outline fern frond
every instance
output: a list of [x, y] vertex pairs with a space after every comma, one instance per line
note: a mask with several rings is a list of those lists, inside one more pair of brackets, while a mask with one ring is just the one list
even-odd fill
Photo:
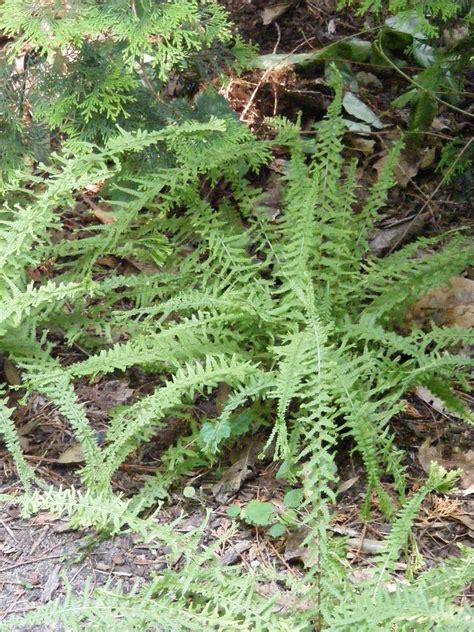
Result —
[[394, 186], [395, 182], [394, 173], [396, 165], [403, 147], [402, 142], [397, 142], [390, 150], [376, 181], [371, 190], [360, 213], [356, 215], [357, 237], [355, 244], [356, 250], [360, 260], [369, 250], [369, 234], [380, 210], [386, 203], [388, 191]]
[[104, 459], [101, 468], [101, 474], [102, 480], [109, 481], [113, 473], [132, 450], [146, 438], [152, 427], [158, 426], [163, 415], [179, 406], [184, 397], [192, 398], [197, 391], [216, 387], [221, 381], [230, 385], [238, 385], [257, 373], [259, 369], [248, 362], [244, 362], [235, 356], [226, 357], [217, 355], [207, 357], [204, 363], [187, 364], [176, 372], [172, 380], [167, 382], [164, 387], [157, 389], [154, 394], [147, 397], [133, 405], [124, 413], [115, 417], [107, 436], [108, 447], [104, 449]]
[[0, 327], [6, 327], [12, 328], [19, 327], [22, 322], [29, 317], [31, 318], [35, 310], [44, 306], [51, 302], [57, 310], [57, 304], [69, 299], [73, 300], [85, 295], [90, 294], [90, 289], [87, 284], [73, 282], [65, 284], [58, 284], [54, 281], [50, 281], [41, 287], [35, 288], [32, 282], [24, 291], [20, 290], [8, 279], [8, 292], [4, 291], [0, 305]]
[[408, 309], [417, 299], [431, 288], [446, 284], [451, 276], [462, 273], [472, 260], [474, 253], [474, 247], [460, 236], [453, 238], [441, 249], [429, 255], [418, 257], [417, 253], [422, 249], [426, 249], [440, 241], [439, 237], [429, 240], [423, 238], [414, 243], [404, 247], [381, 260], [370, 260], [367, 265], [367, 273], [364, 277], [365, 294], [371, 301], [370, 305], [365, 310], [370, 313], [377, 313], [380, 320], [386, 321], [389, 314], [391, 319], [400, 318], [404, 310]]
[[[100, 629], [113, 626], [114, 630], [122, 632], [138, 632], [158, 626], [164, 631], [187, 630], [196, 631], [206, 629], [244, 631], [250, 629], [285, 631], [290, 624], [292, 630], [302, 631], [305, 627], [290, 617], [277, 617], [270, 609], [276, 598], [269, 600], [259, 596], [252, 577], [236, 577], [230, 572], [221, 577], [202, 572], [189, 575], [189, 569], [184, 569], [180, 577], [192, 577], [195, 581], [194, 590], [171, 592], [175, 585], [167, 577], [163, 580], [154, 580], [151, 586], [141, 590], [135, 589], [128, 595], [124, 595], [120, 584], [116, 587], [106, 587], [92, 596], [77, 598], [70, 590], [62, 602], [54, 602], [37, 610], [21, 620], [22, 624], [35, 625], [54, 622], [62, 623], [70, 629], [78, 632], [85, 626]], [[86, 584], [83, 595], [89, 595], [91, 589]], [[170, 599], [169, 594], [175, 595]]]
[[170, 545], [175, 553], [182, 542], [174, 529], [179, 525], [179, 519], [163, 525], [155, 520], [157, 510], [145, 519], [140, 517], [145, 505], [139, 503], [133, 503], [119, 494], [113, 494], [109, 491], [100, 492], [87, 490], [83, 491], [73, 488], [55, 488], [51, 486], [41, 491], [35, 490], [22, 496], [4, 496], [1, 500], [19, 506], [23, 517], [28, 518], [42, 511], [49, 511], [55, 514], [68, 517], [72, 529], [79, 529], [92, 527], [98, 531], [113, 535], [122, 531], [127, 527], [140, 534], [145, 542], [155, 538]]
[[12, 409], [8, 406], [2, 389], [0, 389], [0, 434], [15, 463], [19, 478], [27, 494], [31, 493], [31, 484], [35, 479], [34, 472], [27, 462], [23, 454], [16, 428], [12, 419]]
[[277, 415], [274, 427], [268, 441], [269, 445], [276, 437], [275, 446], [275, 459], [288, 457], [288, 448], [287, 429], [285, 416], [292, 400], [298, 396], [302, 397], [302, 390], [307, 387], [302, 383], [311, 369], [308, 358], [311, 341], [309, 333], [304, 330], [291, 335], [285, 340], [286, 344], [274, 348], [275, 355], [280, 358], [277, 375], [275, 382], [275, 387], [270, 395], [277, 400]]
[[24, 380], [29, 389], [45, 395], [56, 405], [60, 413], [66, 418], [73, 428], [75, 436], [80, 443], [84, 457], [85, 465], [81, 473], [82, 480], [93, 490], [102, 485], [98, 474], [102, 461], [101, 451], [96, 441], [95, 436], [83, 407], [78, 401], [68, 374], [63, 368], [48, 355], [43, 353], [23, 360], [17, 358], [18, 365], [25, 369]]
[[[158, 331], [135, 335], [132, 340], [124, 343], [118, 343], [108, 350], [103, 349], [96, 355], [90, 356], [88, 359], [70, 366], [67, 370], [73, 376], [105, 374], [118, 370], [124, 370], [131, 366], [137, 365], [155, 367], [162, 365], [172, 368], [177, 367], [183, 362], [198, 356], [211, 355], [221, 352], [219, 345], [220, 339], [214, 340], [214, 332], [233, 320], [232, 315], [218, 313], [214, 315], [199, 313], [171, 325], [161, 327]], [[235, 341], [228, 340], [222, 335], [222, 348], [238, 350]]]

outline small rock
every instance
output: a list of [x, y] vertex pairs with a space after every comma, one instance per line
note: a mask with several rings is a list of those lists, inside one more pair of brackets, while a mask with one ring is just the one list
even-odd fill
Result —
[[32, 574], [28, 575], [27, 580], [30, 584], [34, 586], [38, 586], [41, 582], [41, 578], [39, 574], [37, 573], [30, 573]]
[[125, 560], [125, 556], [120, 553], [116, 553], [116, 554], [112, 556], [112, 562], [116, 565], [120, 566], [124, 564]]

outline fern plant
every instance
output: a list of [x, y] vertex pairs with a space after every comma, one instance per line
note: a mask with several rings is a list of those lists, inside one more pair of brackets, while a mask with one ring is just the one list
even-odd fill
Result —
[[[390, 502], [380, 480], [385, 472], [393, 476], [398, 493], [403, 494], [403, 468], [389, 432], [389, 422], [403, 407], [402, 396], [417, 385], [425, 385], [459, 413], [469, 416], [446, 382], [463, 383], [462, 371], [471, 361], [449, 351], [456, 342], [469, 343], [471, 332], [436, 328], [402, 335], [397, 329], [404, 312], [429, 285], [437, 286], [468, 266], [473, 250], [460, 236], [422, 240], [380, 260], [366, 258], [369, 231], [392, 183], [391, 171], [400, 147], [395, 149], [360, 212], [354, 213], [355, 168], [350, 165], [342, 185], [340, 89], [322, 126], [312, 162], [308, 166], [298, 127], [280, 120], [275, 143], [288, 146], [292, 156], [284, 183], [285, 212], [279, 221], [269, 220], [259, 193], [243, 176], [244, 169], [259, 167], [268, 157], [269, 143], [256, 141], [232, 119], [174, 126], [159, 132], [135, 134], [123, 131], [103, 147], [53, 167], [48, 185], [37, 193], [25, 190], [23, 201], [4, 211], [2, 235], [2, 349], [24, 368], [25, 385], [50, 397], [71, 421], [86, 450], [85, 482], [107, 488], [116, 469], [147, 435], [148, 430], [200, 389], [211, 389], [224, 381], [235, 388], [220, 417], [202, 430], [203, 449], [212, 454], [229, 435], [233, 412], [260, 397], [275, 401], [276, 415], [269, 437], [276, 459], [283, 461], [282, 471], [291, 478], [308, 467], [304, 463], [317, 444], [319, 483], [334, 481], [333, 450], [340, 435], [350, 435], [366, 466], [370, 492], [376, 491], [389, 514]], [[136, 364], [167, 376], [158, 392], [111, 419], [107, 446], [99, 450], [69, 380], [128, 368]], [[49, 231], [61, 222], [56, 210], [72, 203], [74, 187], [101, 180], [114, 221], [78, 238], [51, 244]], [[151, 275], [100, 277], [100, 255], [121, 255], [123, 245], [139, 234], [153, 246], [159, 237], [161, 270]], [[158, 170], [152, 182], [135, 177], [133, 188], [122, 186], [121, 156], [141, 152], [146, 146], [163, 146], [178, 166]], [[88, 359], [64, 368], [37, 341], [37, 332], [53, 324], [64, 332], [65, 339], [92, 350]], [[56, 277], [36, 287], [28, 283], [20, 265], [30, 268], [51, 257], [55, 260]], [[232, 200], [214, 204], [197, 179], [200, 172], [212, 183], [226, 181]], [[436, 250], [421, 260], [416, 254], [420, 247]], [[104, 350], [102, 340], [124, 339]], [[74, 306], [65, 311], [65, 301]]]
[[[203, 454], [213, 459], [231, 435], [236, 415], [247, 407], [265, 404], [268, 446], [281, 464], [279, 475], [302, 482], [311, 565], [306, 591], [317, 598], [304, 620], [339, 626], [331, 607], [341, 600], [340, 563], [326, 534], [337, 476], [335, 456], [342, 437], [349, 437], [367, 472], [366, 514], [375, 495], [384, 513], [393, 515], [396, 500], [383, 480], [388, 474], [402, 503], [405, 491], [403, 457], [394, 444], [389, 423], [404, 409], [403, 398], [415, 386], [424, 385], [469, 422], [472, 418], [449, 384], [466, 387], [465, 370], [473, 362], [452, 348], [473, 342], [471, 331], [441, 328], [403, 333], [403, 315], [420, 294], [462, 272], [472, 262], [472, 246], [460, 234], [420, 240], [381, 260], [367, 256], [369, 233], [393, 183], [392, 173], [401, 145], [396, 145], [377, 181], [356, 213], [356, 164], [345, 165], [342, 155], [341, 85], [335, 81], [336, 97], [319, 129], [316, 147], [301, 139], [299, 125], [276, 119], [274, 141], [258, 141], [230, 115], [184, 122], [153, 131], [120, 129], [99, 146], [83, 140], [53, 156], [45, 178], [23, 176], [22, 186], [6, 191], [0, 234], [0, 350], [22, 369], [23, 389], [46, 395], [67, 419], [83, 448], [85, 464], [80, 473], [86, 490], [77, 497], [60, 490], [35, 491], [33, 474], [22, 456], [6, 399], [2, 405], [1, 428], [25, 486], [25, 497], [19, 501], [26, 514], [42, 504], [77, 516], [79, 523], [116, 531], [128, 524], [139, 524], [138, 512], [164, 494], [162, 473], [152, 481], [126, 506], [112, 494], [113, 472], [172, 415], [190, 406], [197, 394], [207, 395], [224, 382], [232, 391], [216, 420], [206, 420], [192, 438]], [[228, 578], [200, 566], [191, 573], [204, 592], [192, 602], [193, 588], [178, 590], [176, 577], [137, 598], [147, 616], [157, 616], [148, 606], [153, 595], [177, 595], [176, 606], [189, 613], [188, 630], [216, 624], [220, 616], [231, 627], [267, 629], [272, 615], [266, 600], [259, 600], [249, 619], [235, 599], [249, 599], [254, 587], [241, 579], [229, 585], [229, 610], [215, 600], [216, 591]], [[154, 393], [111, 416], [103, 448], [96, 444], [93, 428], [75, 394], [74, 379], [125, 371], [135, 365], [162, 377]], [[275, 219], [269, 216], [264, 193], [253, 185], [251, 173], [269, 161], [273, 144], [286, 148], [290, 156], [287, 175], [281, 178], [283, 213]], [[107, 208], [108, 222], [90, 224], [61, 238], [61, 226], [78, 212], [77, 195], [95, 183], [99, 189], [98, 209]], [[60, 359], [65, 346], [75, 343], [89, 356], [69, 365]], [[158, 157], [147, 174], [141, 175], [132, 165], [148, 150]], [[120, 262], [153, 266], [150, 274], [121, 274]], [[116, 259], [117, 270], [104, 272], [103, 255]], [[406, 599], [416, 599], [428, 589], [425, 584]], [[28, 279], [33, 269], [44, 277], [32, 283]], [[401, 538], [394, 529], [393, 546], [399, 550]], [[48, 272], [45, 262], [54, 262], [54, 275]], [[143, 619], [142, 629], [157, 623]], [[297, 615], [289, 626], [299, 630]], [[357, 610], [353, 621], [362, 621]]]

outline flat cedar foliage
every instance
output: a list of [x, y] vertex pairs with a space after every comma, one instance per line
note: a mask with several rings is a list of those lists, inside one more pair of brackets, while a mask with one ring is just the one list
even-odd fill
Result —
[[[473, 420], [455, 390], [466, 390], [470, 359], [459, 350], [474, 342], [471, 331], [454, 327], [406, 328], [403, 316], [420, 295], [464, 271], [472, 261], [473, 249], [462, 231], [414, 241], [381, 259], [369, 255], [369, 235], [387, 197], [402, 142], [395, 144], [375, 184], [361, 198], [355, 163], [343, 160], [342, 80], [335, 68], [329, 80], [335, 96], [312, 141], [302, 140], [299, 123], [277, 118], [270, 121], [272, 140], [259, 140], [237, 117], [217, 91], [209, 87], [192, 98], [195, 87], [232, 66], [237, 71], [252, 56], [252, 49], [233, 36], [226, 14], [215, 1], [92, 0], [4, 0], [0, 4], [0, 28], [6, 37], [1, 70], [6, 82], [0, 98], [2, 208], [0, 214], [0, 352], [21, 369], [23, 394], [39, 393], [49, 399], [70, 424], [83, 451], [82, 488], [56, 489], [39, 479], [23, 456], [4, 385], [0, 407], [0, 432], [16, 464], [24, 495], [0, 499], [19, 505], [25, 517], [42, 510], [68, 515], [72, 525], [115, 535], [126, 528], [169, 545], [179, 561], [145, 587], [124, 595], [116, 588], [80, 597], [69, 591], [64, 599], [39, 607], [20, 621], [0, 622], [0, 630], [59, 621], [69, 630], [353, 630], [472, 630], [472, 612], [455, 600], [472, 574], [472, 555], [467, 551], [388, 590], [386, 586], [407, 543], [419, 508], [428, 492], [449, 490], [459, 475], [434, 465], [422, 488], [406, 499], [404, 454], [395, 446], [389, 423], [403, 410], [403, 397], [416, 386], [425, 386], [468, 424]], [[248, 413], [247, 436], [264, 427], [268, 451], [279, 464], [278, 475], [302, 487], [301, 510], [307, 556], [305, 575], [299, 580], [272, 572], [220, 566], [213, 548], [198, 547], [204, 526], [189, 535], [156, 520], [156, 511], [171, 486], [196, 465], [211, 464], [237, 434], [236, 422], [243, 411]], [[374, 494], [392, 526], [371, 578], [362, 583], [352, 582], [341, 545], [331, 537], [328, 527], [337, 487], [336, 457], [342, 440], [359, 454], [368, 476], [364, 512], [368, 517]], [[134, 497], [117, 496], [112, 490], [113, 475], [130, 454], [166, 425], [166, 417], [187, 411], [197, 395], [209, 395], [222, 383], [231, 389], [219, 416], [192, 428], [162, 455], [162, 468]], [[75, 393], [75, 380], [124, 372], [135, 366], [162, 379], [154, 391], [113, 415], [101, 446]], [[254, 174], [269, 164], [275, 145], [289, 154], [285, 175], [278, 176], [282, 212], [275, 218], [268, 212], [265, 193], [254, 185]], [[77, 199], [86, 189], [98, 191], [103, 221], [85, 226], [66, 221], [77, 213]], [[124, 274], [101, 267], [103, 256], [148, 263], [151, 273]], [[282, 608], [260, 588], [277, 579], [284, 586], [290, 606]], [[72, 364], [61, 360], [65, 348], [77, 344], [88, 356]], [[454, 2], [431, 1], [437, 16], [451, 16]], [[398, 494], [397, 507], [380, 481], [389, 474]], [[48, 262], [52, 272], [33, 282], [28, 274]], [[180, 97], [170, 97], [166, 87], [180, 79], [185, 86]]]

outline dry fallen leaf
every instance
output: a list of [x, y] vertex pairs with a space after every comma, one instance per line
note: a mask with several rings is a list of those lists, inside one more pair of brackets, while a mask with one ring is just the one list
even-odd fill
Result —
[[375, 144], [375, 140], [365, 138], [361, 136], [353, 136], [349, 139], [349, 143], [352, 148], [363, 153], [367, 155], [372, 155], [374, 152]]
[[18, 432], [20, 445], [24, 452], [28, 452], [28, 451], [30, 447], [30, 440], [28, 437], [24, 436], [23, 436], [19, 433]]
[[444, 456], [446, 446], [440, 443], [435, 446], [430, 446], [430, 440], [429, 438], [420, 445], [418, 452], [418, 459], [425, 472], [429, 472], [432, 460], [447, 470], [459, 469], [463, 472], [460, 479], [460, 485], [465, 490], [474, 486], [474, 450], [469, 450], [464, 452], [458, 448], [452, 449], [449, 456]]
[[436, 131], [450, 130], [451, 128], [451, 123], [449, 119], [445, 117], [435, 117], [432, 123], [431, 128]]
[[448, 284], [450, 285], [431, 289], [415, 304], [407, 315], [408, 322], [421, 326], [433, 320], [439, 326], [456, 326], [466, 328], [474, 327], [474, 281], [466, 278], [452, 276]]
[[435, 160], [436, 156], [436, 147], [427, 147], [422, 154], [421, 159], [419, 166], [422, 171], [432, 166]]
[[393, 226], [381, 229], [376, 233], [372, 237], [369, 244], [370, 250], [374, 256], [381, 256], [408, 240], [420, 234], [424, 226], [426, 216], [422, 213], [407, 221], [401, 222]]
[[361, 71], [356, 73], [356, 78], [360, 86], [365, 87], [369, 87], [378, 90], [382, 90], [383, 86], [382, 82], [373, 74], [369, 72]]
[[113, 214], [106, 211], [102, 209], [102, 208], [86, 195], [83, 195], [83, 199], [85, 200], [87, 204], [90, 209], [100, 222], [104, 224], [112, 224], [116, 223], [117, 219]]
[[37, 515], [30, 519], [30, 523], [38, 526], [48, 524], [57, 521], [61, 519], [61, 515], [49, 512], [44, 511], [37, 514]]
[[[426, 169], [434, 163], [436, 148], [427, 147], [421, 151], [412, 149], [401, 153], [394, 171], [394, 174], [398, 183], [402, 188], [406, 188], [408, 184], [418, 173], [419, 169]], [[372, 167], [379, 173], [380, 173], [388, 158], [388, 154], [378, 160]]]
[[15, 365], [7, 358], [5, 358], [3, 367], [6, 379], [8, 384], [12, 386], [21, 384], [21, 377], [19, 372]]
[[249, 447], [244, 452], [241, 458], [229, 468], [225, 472], [221, 480], [213, 486], [212, 493], [218, 502], [227, 502], [233, 495], [237, 493], [244, 483], [255, 475], [254, 467], [255, 451]]
[[115, 224], [117, 220], [117, 218], [112, 214], [105, 211], [104, 211], [98, 207], [92, 209], [93, 214], [97, 217], [98, 220], [104, 224]]
[[343, 493], [348, 490], [359, 480], [359, 476], [355, 476], [355, 477], [350, 478], [340, 484], [337, 490], [336, 494], [338, 495]]
[[289, 1], [287, 2], [279, 3], [275, 5], [265, 8], [261, 13], [262, 20], [264, 25], [270, 25], [285, 13], [296, 3], [293, 1]]
[[469, 515], [465, 514], [456, 514], [452, 516], [454, 517], [453, 518], [465, 526], [470, 531], [474, 532], [474, 521]]
[[387, 548], [386, 544], [382, 541], [377, 540], [373, 539], [365, 538], [357, 537], [359, 538], [349, 538], [347, 541], [348, 546], [353, 549], [369, 554], [374, 555], [385, 552]]
[[308, 535], [308, 528], [304, 526], [291, 533], [286, 542], [285, 550], [283, 554], [284, 561], [290, 561], [296, 559], [300, 559], [305, 563], [308, 559], [308, 551], [307, 547], [303, 547], [302, 545]]
[[419, 398], [430, 406], [435, 410], [442, 414], [446, 414], [446, 410], [443, 403], [441, 399], [432, 394], [428, 388], [420, 386], [415, 389], [415, 393]]
[[82, 463], [84, 460], [83, 452], [80, 444], [74, 444], [68, 448], [60, 455], [57, 462], [61, 464]]

